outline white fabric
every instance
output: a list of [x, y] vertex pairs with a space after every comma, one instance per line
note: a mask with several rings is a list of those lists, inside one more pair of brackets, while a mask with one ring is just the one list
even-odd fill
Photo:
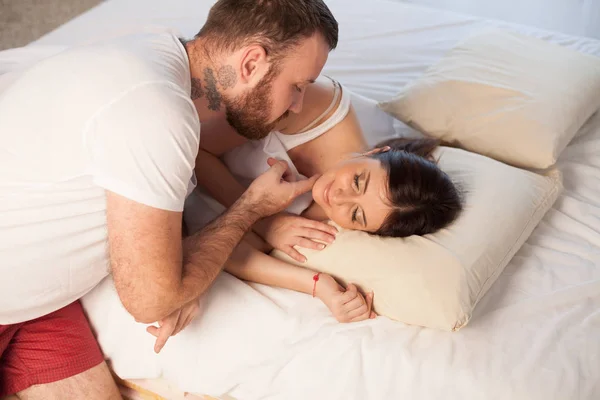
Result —
[[[352, 325], [337, 324], [319, 301], [302, 294], [256, 285], [247, 285], [223, 273], [205, 299], [203, 316], [169, 342], [159, 356], [152, 353], [153, 338], [127, 316], [116, 297], [103, 294], [112, 290], [108, 281], [83, 300], [99, 338], [116, 371], [124, 378], [164, 376], [184, 390], [218, 395], [227, 391], [240, 400], [350, 399], [485, 400], [594, 400], [600, 398], [600, 340], [600, 178], [600, 118], [597, 114], [562, 153], [558, 165], [564, 175], [565, 191], [479, 304], [471, 323], [459, 332], [451, 333], [407, 326], [384, 318]], [[340, 43], [323, 71], [357, 94], [378, 101], [388, 99], [407, 83], [413, 81], [467, 35], [491, 26], [503, 26], [600, 57], [600, 42], [590, 39], [578, 38], [397, 3], [373, 0], [328, 0], [340, 24]], [[108, 28], [115, 34], [158, 25], [176, 26], [188, 37], [196, 33], [213, 2], [192, 0], [110, 0], [40, 40], [38, 44], [71, 44], [105, 36]], [[415, 135], [414, 131], [396, 122], [393, 127], [402, 135]], [[374, 124], [361, 119], [361, 126]], [[503, 201], [503, 193], [498, 193], [497, 201]]]
[[108, 272], [105, 189], [150, 206], [173, 211], [182, 211], [186, 195], [193, 186], [191, 179], [199, 142], [199, 124], [196, 111], [189, 97], [190, 87], [189, 67], [185, 50], [177, 38], [170, 34], [137, 36], [67, 50], [35, 64], [14, 79], [14, 72], [0, 98], [0, 252], [2, 259], [0, 266], [0, 324], [14, 323], [39, 317], [71, 303], [94, 287]]
[[[371, 99], [351, 91], [351, 105], [354, 110], [366, 140], [369, 147], [375, 147], [382, 139], [388, 139], [392, 136], [410, 136], [409, 132], [411, 128], [381, 110], [378, 106], [377, 102]], [[418, 133], [412, 136], [421, 137]]]
[[384, 110], [428, 135], [518, 167], [544, 169], [554, 165], [559, 155], [589, 117], [600, 108], [600, 58], [583, 54], [565, 47], [505, 30], [491, 30], [474, 35], [458, 45], [416, 81], [408, 85], [394, 98], [380, 104]]

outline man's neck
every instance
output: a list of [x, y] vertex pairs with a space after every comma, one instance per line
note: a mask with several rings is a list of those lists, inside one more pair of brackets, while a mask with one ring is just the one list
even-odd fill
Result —
[[216, 119], [224, 120], [225, 108], [223, 101], [222, 91], [234, 85], [236, 78], [233, 68], [229, 66], [217, 66], [207, 55], [203, 49], [203, 45], [200, 39], [196, 39], [188, 42], [182, 41], [188, 55], [191, 79], [191, 98], [196, 108], [201, 123], [206, 123]]

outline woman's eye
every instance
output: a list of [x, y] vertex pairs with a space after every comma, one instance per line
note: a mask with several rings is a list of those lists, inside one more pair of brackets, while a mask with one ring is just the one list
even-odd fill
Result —
[[354, 178], [354, 183], [356, 191], [359, 191], [360, 189], [359, 185], [360, 177], [359, 175], [355, 175]]
[[302, 92], [302, 90], [299, 86], [295, 85], [295, 87], [296, 91], [301, 92]]
[[355, 208], [352, 213], [352, 221], [353, 223], [357, 222], [357, 214], [358, 208]]

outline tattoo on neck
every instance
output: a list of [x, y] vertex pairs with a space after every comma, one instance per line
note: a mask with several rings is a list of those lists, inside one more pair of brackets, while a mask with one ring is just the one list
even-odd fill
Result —
[[236, 83], [237, 78], [235, 70], [232, 65], [223, 65], [217, 72], [219, 84], [224, 88], [222, 89], [227, 89], [233, 87]]
[[204, 89], [203, 89], [201, 80], [197, 78], [191, 78], [191, 99], [194, 100], [198, 99], [204, 96]]
[[217, 88], [217, 80], [213, 71], [211, 68], [204, 68], [204, 79], [206, 86], [206, 94], [208, 102], [208, 108], [213, 111], [219, 111], [221, 107], [222, 97]]

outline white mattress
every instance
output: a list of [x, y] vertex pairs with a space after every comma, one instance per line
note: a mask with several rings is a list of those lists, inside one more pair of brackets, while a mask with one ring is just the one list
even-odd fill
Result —
[[[262, 399], [474, 399], [499, 400], [600, 399], [600, 115], [591, 120], [559, 159], [566, 190], [479, 305], [471, 323], [457, 334], [412, 327], [383, 318], [355, 324], [336, 324], [322, 304], [309, 296], [259, 285], [249, 286], [224, 273], [204, 300], [205, 314], [167, 344], [160, 356], [152, 353], [152, 338], [124, 312], [108, 280], [83, 301], [103, 347], [116, 372], [123, 378], [152, 378], [163, 376], [186, 391], [215, 395], [229, 394], [241, 400]], [[377, 100], [388, 99], [468, 34], [492, 26], [500, 25], [600, 56], [600, 42], [385, 1], [329, 0], [329, 4], [341, 25], [340, 46], [332, 55], [324, 71], [358, 93]], [[70, 45], [112, 34], [167, 25], [174, 28], [191, 37], [202, 24], [212, 1], [188, 0], [111, 0], [32, 44], [30, 52], [43, 45]], [[25, 51], [0, 54], [0, 61], [28, 57]]]

